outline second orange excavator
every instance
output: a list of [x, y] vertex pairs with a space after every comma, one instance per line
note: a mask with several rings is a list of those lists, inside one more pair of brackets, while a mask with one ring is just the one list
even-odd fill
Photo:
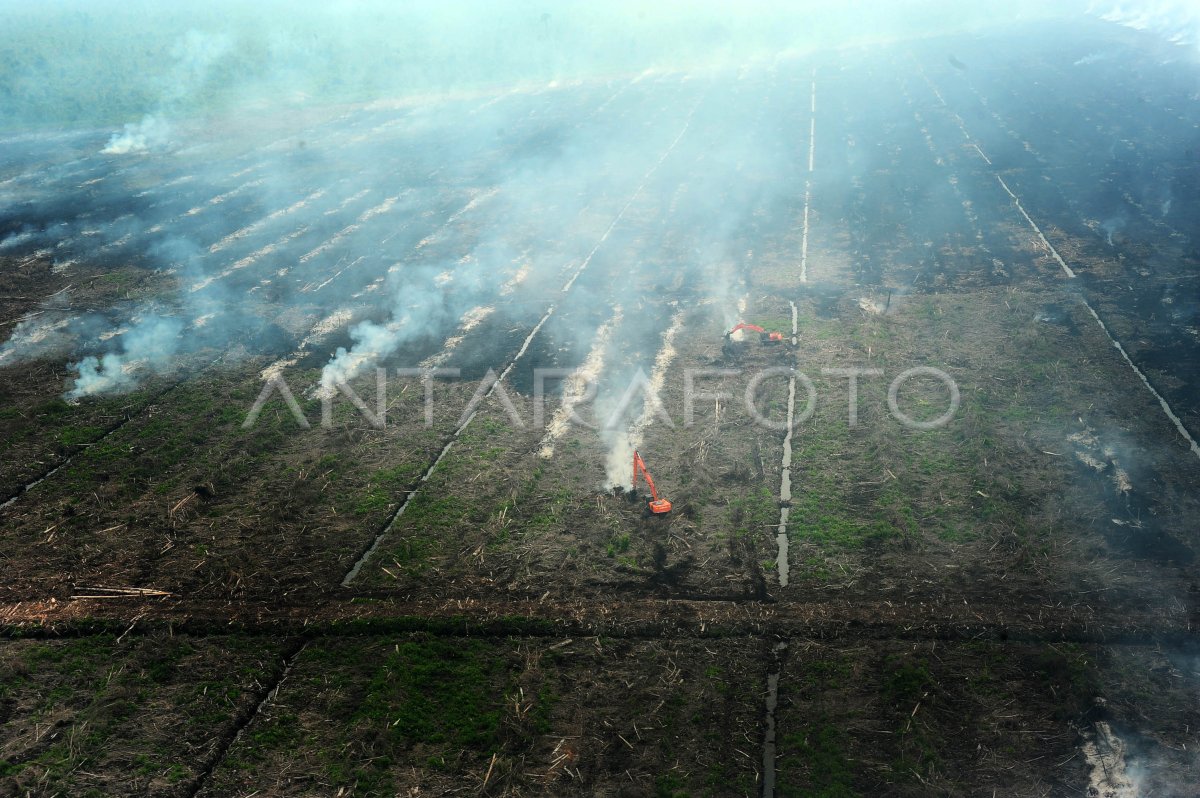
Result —
[[659, 497], [654, 482], [639, 453], [635, 451], [633, 455], [633, 485], [632, 489], [636, 494], [639, 473], [643, 476], [652, 496], [652, 500], [648, 504], [650, 512], [656, 514], [665, 514], [671, 511], [672, 505], [669, 500]]
[[783, 342], [784, 338], [782, 332], [768, 331], [760, 326], [744, 322], [740, 322], [725, 334], [727, 339], [740, 330], [748, 330], [760, 333], [760, 339], [763, 344], [774, 344]]

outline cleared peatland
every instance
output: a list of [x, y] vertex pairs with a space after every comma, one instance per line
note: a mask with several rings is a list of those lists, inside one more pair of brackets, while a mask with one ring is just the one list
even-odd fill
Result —
[[[1192, 118], [1133, 120], [1111, 96], [1136, 90], [1105, 61], [1080, 66], [1030, 31], [988, 38], [1024, 58], [964, 71], [943, 55], [980, 49], [962, 40], [826, 54], [733, 72], [568, 85], [484, 101], [515, 104], [521, 123], [439, 173], [394, 156], [396, 187], [332, 182], [306, 159], [322, 140], [396, 136], [410, 121], [399, 109], [341, 109], [285, 148], [301, 176], [290, 195], [210, 203], [253, 177], [155, 195], [167, 220], [200, 216], [216, 265], [206, 276], [154, 268], [131, 238], [19, 241], [0, 250], [0, 328], [29, 354], [0, 361], [0, 623], [0, 795], [931, 795], [1080, 795], [1096, 788], [1181, 796], [1200, 779], [1197, 549], [1200, 545], [1200, 461], [1162, 405], [1197, 432], [1194, 166], [1176, 162], [1174, 209], [1150, 208], [1118, 161], [1101, 168], [1083, 154], [1119, 128], [1129, 149], [1153, 160]], [[435, 287], [468, 274], [501, 218], [509, 230], [498, 280], [443, 315], [435, 331], [382, 353], [346, 382], [377, 413], [376, 365], [387, 368], [381, 427], [340, 393], [322, 424], [321, 377], [357, 322], [391, 319], [373, 297], [394, 265]], [[121, 392], [71, 399], [73, 316], [98, 309], [122, 320], [149, 301], [187, 321], [195, 342]], [[641, 123], [637, 149], [602, 151], [584, 184], [556, 174], [518, 204], [498, 174], [511, 157], [572, 141], [567, 130], [624, 128]], [[599, 394], [579, 415], [608, 406], [640, 368], [666, 415], [635, 402], [615, 441], [595, 427], [537, 425], [536, 368], [563, 370], [543, 401], [545, 421], [571, 396], [562, 377], [591, 363]], [[902, 424], [888, 404], [889, 385], [919, 365], [948, 374], [960, 397], [950, 422], [924, 431]], [[261, 314], [229, 338], [207, 339], [181, 297], [221, 284], [264, 300]], [[634, 436], [673, 512], [661, 519], [607, 488], [612, 452]], [[899, 383], [895, 405], [913, 421], [937, 419], [951, 402], [947, 384], [926, 374]], [[1058, 120], [1075, 146], [1018, 112], [1022, 96], [1071, 95]], [[786, 335], [783, 345], [723, 344], [730, 313]], [[249, 427], [246, 418], [271, 373], [281, 374], [309, 427], [274, 393]], [[1077, 49], [1135, 47], [1135, 36], [1100, 27], [1079, 32]], [[737, 207], [718, 254], [696, 252], [697, 230]], [[117, 193], [72, 196], [109, 222], [127, 213]], [[764, 162], [722, 157], [732, 132], [771, 152]], [[51, 212], [33, 201], [3, 217], [9, 234]], [[225, 152], [233, 176], [280, 147]], [[429, 423], [417, 365], [460, 370], [432, 381]], [[707, 395], [685, 421], [687, 372]], [[1119, 199], [1127, 220], [1112, 234], [1100, 211]], [[320, 210], [313, 225], [288, 221], [300, 201]], [[849, 380], [839, 369], [861, 369], [853, 424]], [[793, 378], [791, 464], [782, 465]], [[1152, 112], [1173, 116], [1172, 94], [1152, 99]], [[146, 185], [172, 176], [148, 157]], [[748, 404], [746, 386], [772, 368]]]

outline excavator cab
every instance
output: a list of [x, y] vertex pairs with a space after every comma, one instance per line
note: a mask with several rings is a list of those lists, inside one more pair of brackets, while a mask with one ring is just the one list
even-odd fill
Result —
[[639, 453], [635, 451], [633, 455], [633, 484], [632, 491], [636, 492], [639, 473], [643, 476], [653, 498], [648, 504], [649, 511], [653, 514], [660, 515], [668, 513], [673, 509], [670, 501], [659, 496], [652, 478]]

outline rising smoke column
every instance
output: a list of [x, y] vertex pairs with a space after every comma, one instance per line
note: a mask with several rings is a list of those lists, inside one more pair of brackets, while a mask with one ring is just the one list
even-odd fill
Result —
[[323, 398], [333, 396], [339, 385], [348, 383], [386, 359], [411, 342], [435, 337], [456, 323], [463, 314], [474, 307], [487, 290], [487, 277], [493, 270], [470, 257], [456, 263], [431, 266], [403, 266], [388, 275], [389, 317], [385, 322], [363, 321], [349, 329], [353, 344], [350, 349], [339, 347], [330, 361], [323, 368], [318, 391]]
[[87, 396], [128, 391], [137, 385], [139, 369], [154, 370], [169, 366], [173, 355], [178, 351], [183, 324], [176, 318], [156, 316], [135, 321], [133, 328], [118, 337], [120, 349], [98, 356], [88, 356], [70, 367], [76, 374], [66, 398], [74, 400]]
[[164, 146], [168, 142], [170, 134], [170, 125], [159, 116], [148, 114], [139, 123], [127, 123], [122, 133], [114, 133], [100, 153], [108, 155], [124, 155], [144, 152]]
[[174, 60], [173, 68], [161, 77], [161, 91], [155, 111], [145, 114], [139, 122], [126, 124], [122, 132], [113, 134], [101, 152], [108, 155], [124, 155], [141, 153], [164, 146], [169, 140], [171, 128], [167, 118], [180, 112], [204, 86], [215, 66], [233, 50], [233, 41], [230, 35], [207, 33], [191, 29], [173, 45], [170, 54]]
[[673, 316], [670, 327], [665, 331], [651, 371], [648, 376], [639, 366], [627, 384], [617, 385], [624, 390], [619, 398], [611, 393], [597, 402], [597, 410], [604, 414], [600, 434], [608, 450], [605, 467], [605, 489], [631, 484], [633, 452], [641, 447], [646, 430], [658, 418], [670, 423], [661, 399], [661, 393], [676, 353], [673, 342], [683, 327], [683, 314], [681, 310]]

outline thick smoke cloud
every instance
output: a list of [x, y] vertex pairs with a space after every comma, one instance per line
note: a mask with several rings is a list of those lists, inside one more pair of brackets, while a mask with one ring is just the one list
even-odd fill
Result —
[[139, 123], [127, 123], [122, 133], [115, 133], [100, 153], [108, 155], [123, 155], [144, 152], [151, 148], [164, 145], [169, 139], [169, 125], [158, 116], [147, 115]]
[[[80, 260], [145, 267], [178, 280], [174, 295], [71, 312], [67, 293], [18, 323], [0, 350], [0, 364], [57, 354], [69, 358], [70, 397], [126, 390], [202, 346], [275, 356], [285, 364], [328, 351], [320, 388], [326, 390], [398, 355], [438, 358], [438, 347], [483, 318], [515, 327], [529, 319], [508, 317], [553, 296], [649, 173], [643, 197], [675, 192], [662, 232], [641, 231], [640, 252], [682, 265], [671, 278], [696, 289], [732, 325], [740, 317], [753, 257], [747, 242], [754, 215], [795, 193], [804, 176], [792, 149], [804, 132], [771, 127], [772, 112], [707, 106], [705, 81], [746, 68], [750, 80], [794, 54], [842, 45], [870, 52], [872, 43], [1031, 17], [1083, 13], [1132, 27], [1181, 32], [1195, 20], [1183, 5], [1059, 6], [1047, 11], [1039, 4], [850, 3], [772, 3], [458, 4], [353, 2], [325, 5], [219, 3], [178, 8], [158, 3], [54, 2], [38, 6], [0, 0], [0, 124], [9, 126], [0, 191], [10, 225], [0, 229], [0, 255], [42, 255], [64, 270]], [[1107, 157], [1138, 175], [1138, 197], [1166, 218], [1179, 211], [1173, 186], [1122, 149], [1118, 139]], [[618, 285], [602, 291], [605, 301], [631, 309], [621, 327], [630, 340], [659, 340], [670, 314], [636, 312], [644, 298]], [[961, 197], [932, 179], [909, 189], [915, 199], [947, 211], [912, 220], [915, 236], [938, 241]], [[643, 351], [617, 338], [607, 359], [616, 385], [655, 366]], [[666, 75], [687, 75], [668, 108], [646, 103], [647, 89]], [[598, 321], [553, 321], [551, 331], [585, 349]], [[1119, 203], [1096, 204], [1108, 241], [1121, 238]], [[692, 118], [706, 139], [690, 133], [662, 163], [676, 136]], [[806, 101], [800, 93], [776, 98], [775, 111]], [[605, 245], [616, 250], [631, 232], [621, 225]], [[977, 68], [998, 56], [971, 54]], [[1079, 53], [1077, 63], [1115, 55]], [[1010, 141], [986, 142], [1000, 156]], [[601, 385], [598, 406], [615, 401]]]
[[123, 125], [161, 109], [192, 113], [247, 105], [349, 100], [549, 81], [655, 68], [681, 69], [740, 63], [754, 57], [876, 38], [926, 35], [932, 31], [1049, 13], [1032, 0], [1013, 3], [852, 2], [833, 5], [820, 2], [667, 2], [553, 3], [517, 0], [501, 3], [449, 2], [394, 3], [381, 0], [346, 0], [336, 3], [236, 3], [174, 4], [140, 0], [61, 0], [32, 4], [19, 0], [0, 0], [0, 71], [9, 90], [0, 94], [0, 127], [58, 123]]
[[88, 356], [72, 366], [76, 373], [73, 386], [67, 398], [76, 399], [86, 396], [127, 391], [137, 384], [136, 368], [157, 368], [167, 365], [179, 346], [179, 336], [184, 326], [178, 319], [156, 317], [136, 320], [134, 328], [120, 337], [121, 351], [108, 352], [100, 356]]

